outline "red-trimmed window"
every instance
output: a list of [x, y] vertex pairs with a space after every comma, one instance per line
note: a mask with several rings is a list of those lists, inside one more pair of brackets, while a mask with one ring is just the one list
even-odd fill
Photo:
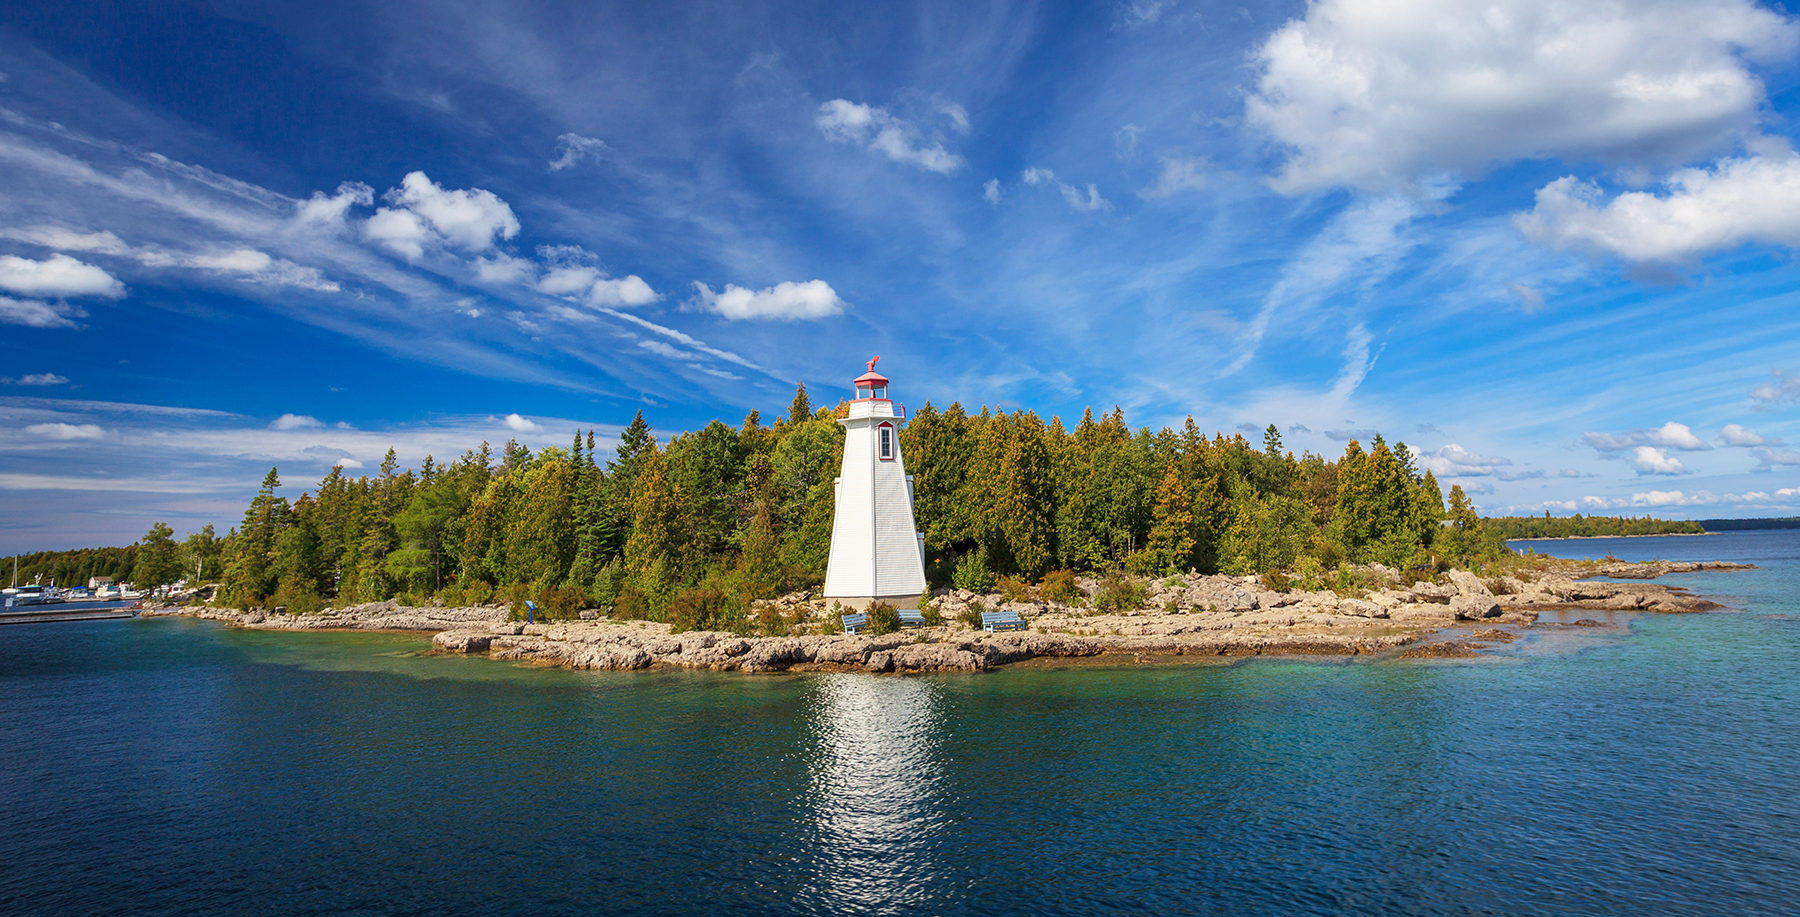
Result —
[[884, 461], [894, 460], [895, 454], [894, 426], [890, 423], [884, 422], [878, 425], [878, 454], [880, 459]]

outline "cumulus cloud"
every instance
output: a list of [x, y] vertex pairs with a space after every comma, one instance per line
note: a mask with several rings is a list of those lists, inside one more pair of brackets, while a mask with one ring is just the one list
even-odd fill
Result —
[[1790, 375], [1778, 370], [1772, 373], [1773, 380], [1759, 385], [1748, 392], [1748, 398], [1772, 405], [1800, 401], [1800, 374]]
[[524, 433], [541, 431], [542, 427], [516, 413], [511, 413], [504, 418], [504, 424], [511, 430]]
[[599, 159], [607, 148], [607, 144], [602, 140], [573, 133], [564, 133], [558, 137], [556, 149], [557, 157], [548, 163], [548, 170], [554, 172], [569, 168], [588, 158]]
[[1043, 183], [1054, 181], [1055, 173], [1049, 169], [1033, 167], [1029, 167], [1023, 171], [1021, 178], [1025, 184], [1034, 186]]
[[1001, 198], [1000, 183], [998, 179], [991, 179], [983, 184], [983, 198], [992, 205], [999, 205]]
[[818, 319], [841, 314], [846, 304], [825, 281], [816, 279], [802, 283], [786, 282], [758, 291], [727, 284], [723, 291], [716, 293], [703, 283], [694, 282], [699, 299], [704, 307], [732, 320], [760, 319], [785, 321]]
[[498, 251], [492, 258], [478, 256], [474, 261], [475, 273], [477, 282], [485, 284], [507, 284], [527, 282], [535, 275], [537, 268], [530, 260], [515, 257]]
[[1719, 498], [1710, 492], [1704, 491], [1662, 491], [1652, 490], [1647, 492], [1633, 493], [1630, 504], [1638, 506], [1671, 506], [1710, 505], [1719, 502]]
[[1641, 428], [1617, 435], [1588, 432], [1583, 435], [1583, 442], [1603, 453], [1624, 451], [1646, 445], [1677, 449], [1687, 451], [1701, 451], [1711, 449], [1710, 445], [1694, 434], [1688, 426], [1672, 421], [1659, 428], [1651, 429]]
[[1501, 457], [1484, 457], [1469, 451], [1457, 444], [1451, 443], [1433, 452], [1425, 452], [1420, 455], [1421, 464], [1438, 476], [1451, 477], [1475, 477], [1495, 474], [1496, 469], [1512, 465], [1511, 460]]
[[1531, 158], [1596, 159], [1626, 165], [1674, 165], [1714, 151], [1754, 130], [1765, 91], [1747, 62], [1779, 59], [1794, 47], [1800, 31], [1784, 17], [1745, 0], [1699, 4], [1674, 0], [1500, 0], [1320, 0], [1271, 36], [1257, 51], [1263, 74], [1246, 104], [1247, 119], [1292, 152], [1273, 186], [1286, 194], [1333, 186], [1394, 189], [1433, 175], [1475, 175], [1496, 164]]
[[1669, 456], [1665, 449], [1648, 446], [1637, 446], [1632, 452], [1629, 463], [1641, 474], [1679, 475], [1689, 473], [1679, 459]]
[[287, 413], [282, 415], [270, 424], [270, 428], [276, 430], [289, 430], [319, 428], [324, 426], [322, 422], [311, 416]]
[[37, 300], [21, 299], [0, 296], [0, 324], [12, 324], [40, 328], [73, 328], [78, 327], [73, 319], [85, 317], [86, 313], [79, 308], [63, 303], [49, 303]]
[[57, 253], [42, 261], [14, 256], [0, 256], [0, 288], [22, 295], [45, 297], [98, 296], [117, 299], [126, 295], [123, 284], [102, 268], [81, 261], [64, 254]]
[[104, 434], [104, 430], [96, 424], [71, 424], [58, 422], [31, 425], [25, 428], [25, 433], [50, 439], [63, 440], [79, 440], [100, 439]]
[[1076, 211], [1091, 212], [1114, 209], [1111, 202], [1103, 198], [1098, 191], [1095, 183], [1089, 183], [1084, 197], [1082, 190], [1067, 184], [1060, 185], [1060, 191], [1066, 202]]
[[1666, 180], [1664, 194], [1639, 191], [1624, 193], [1608, 202], [1600, 186], [1567, 175], [1538, 190], [1534, 210], [1514, 216], [1515, 225], [1532, 242], [1555, 249], [1616, 256], [1630, 262], [1681, 262], [1751, 243], [1800, 248], [1800, 157], [1790, 153], [1776, 158], [1760, 156], [1726, 159], [1712, 167], [1679, 170]]
[[[947, 151], [941, 142], [925, 143], [914, 125], [894, 116], [885, 109], [840, 99], [821, 104], [815, 123], [830, 141], [856, 144], [885, 155], [891, 160], [942, 174], [953, 172], [963, 164], [962, 158]], [[966, 126], [966, 113], [962, 113], [962, 124]]]
[[51, 386], [67, 384], [69, 379], [54, 373], [43, 373], [39, 374], [29, 374], [16, 379], [9, 377], [0, 377], [0, 384], [11, 384], [27, 386]]
[[390, 190], [383, 196], [393, 207], [381, 207], [364, 225], [364, 233], [370, 239], [411, 261], [421, 257], [427, 245], [439, 242], [472, 252], [486, 251], [495, 245], [497, 239], [510, 239], [518, 233], [520, 225], [509, 205], [491, 192], [481, 189], [448, 190], [433, 182], [420, 170], [405, 175], [400, 188]]
[[639, 306], [655, 301], [661, 297], [643, 279], [634, 274], [623, 278], [609, 278], [597, 268], [585, 265], [569, 265], [552, 269], [537, 281], [536, 288], [543, 293], [576, 299], [597, 306]]
[[374, 202], [374, 192], [372, 186], [359, 182], [344, 182], [339, 185], [335, 194], [328, 196], [316, 190], [309, 200], [297, 202], [296, 219], [304, 223], [327, 224], [342, 223], [350, 207], [354, 205], [372, 206]]
[[1778, 441], [1772, 441], [1738, 424], [1727, 424], [1720, 430], [1720, 439], [1725, 445], [1746, 447], [1778, 444]]
[[1164, 157], [1160, 161], [1163, 168], [1155, 182], [1137, 192], [1137, 196], [1145, 200], [1151, 200], [1169, 197], [1184, 191], [1198, 191], [1206, 187], [1206, 177], [1203, 170], [1204, 162], [1199, 159], [1175, 157]]

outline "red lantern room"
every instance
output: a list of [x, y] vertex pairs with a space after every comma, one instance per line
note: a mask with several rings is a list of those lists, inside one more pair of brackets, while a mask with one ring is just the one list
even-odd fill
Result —
[[875, 371], [873, 366], [881, 359], [878, 355], [867, 362], [868, 372], [854, 380], [855, 392], [855, 400], [887, 400], [887, 388], [889, 380]]

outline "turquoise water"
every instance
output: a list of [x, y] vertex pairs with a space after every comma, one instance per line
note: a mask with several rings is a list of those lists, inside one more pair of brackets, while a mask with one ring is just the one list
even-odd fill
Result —
[[1370, 662], [1256, 660], [1237, 665], [1087, 670], [1015, 669], [975, 676], [923, 678], [569, 672], [418, 655], [428, 643], [410, 636], [257, 633], [172, 618], [14, 626], [0, 632], [0, 911], [9, 914], [689, 914], [693, 913], [1792, 914], [1800, 889], [1800, 532], [1532, 546], [1592, 556], [1751, 559], [1765, 570], [1675, 578], [1702, 591], [1736, 595], [1745, 612], [1679, 616], [1586, 613], [1611, 627], [1546, 629], [1488, 659]]

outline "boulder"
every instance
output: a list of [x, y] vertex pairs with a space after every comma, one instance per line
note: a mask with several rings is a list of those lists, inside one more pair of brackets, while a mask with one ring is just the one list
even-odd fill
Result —
[[1450, 609], [1457, 620], [1476, 620], [1500, 616], [1500, 604], [1491, 596], [1460, 595], [1450, 602]]
[[451, 630], [438, 633], [433, 638], [433, 646], [440, 651], [459, 653], [480, 653], [488, 651], [493, 638], [492, 634], [471, 630]]
[[1336, 607], [1336, 612], [1340, 614], [1371, 618], [1390, 618], [1390, 610], [1374, 602], [1347, 598], [1339, 601]]
[[1456, 588], [1460, 596], [1491, 597], [1492, 593], [1481, 579], [1468, 571], [1458, 570], [1452, 570], [1446, 576]]

